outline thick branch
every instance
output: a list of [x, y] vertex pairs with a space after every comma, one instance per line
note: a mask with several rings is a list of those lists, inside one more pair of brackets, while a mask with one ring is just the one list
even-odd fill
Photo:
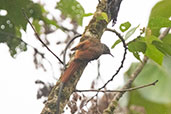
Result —
[[[95, 38], [100, 39], [106, 28], [108, 23], [111, 21], [110, 16], [108, 16], [109, 18], [107, 22], [105, 19], [100, 19], [97, 17], [101, 16], [102, 13], [107, 13], [105, 14], [109, 15], [106, 8], [107, 4], [107, 0], [101, 0], [101, 1], [98, 5], [95, 13], [89, 24], [86, 28], [84, 32], [80, 41], [86, 40], [88, 38]], [[69, 98], [75, 89], [76, 86], [82, 74], [82, 73], [87, 65], [87, 63], [81, 63], [80, 68], [79, 68], [65, 85], [65, 86], [62, 92], [61, 101], [60, 107], [60, 111], [61, 113], [64, 107], [67, 103], [69, 99]], [[58, 97], [59, 85], [61, 83], [60, 80], [59, 80], [54, 87], [49, 95], [48, 100], [45, 105], [44, 109], [42, 110], [41, 114], [55, 114], [56, 110], [56, 106]], [[71, 59], [72, 61], [72, 58]], [[61, 80], [61, 77], [60, 78]]]

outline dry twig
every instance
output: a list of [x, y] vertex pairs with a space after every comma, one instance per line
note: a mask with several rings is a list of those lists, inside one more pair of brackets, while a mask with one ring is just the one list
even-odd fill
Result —
[[77, 35], [71, 39], [67, 45], [66, 46], [64, 50], [63, 59], [63, 64], [65, 68], [66, 66], [66, 61], [65, 57], [66, 59], [66, 54], [67, 50], [70, 45], [76, 38], [81, 37], [81, 34], [79, 34]]
[[135, 90], [147, 87], [151, 86], [155, 86], [155, 84], [159, 81], [157, 80], [153, 82], [145, 85], [140, 86], [127, 89], [117, 90], [75, 90], [75, 92], [105, 92], [103, 93], [108, 92], [126, 92]]
[[61, 64], [63, 64], [62, 60], [60, 60], [60, 59], [55, 53], [54, 54], [52, 50], [51, 52], [51, 49], [43, 42], [39, 36], [39, 35], [32, 24], [29, 20], [29, 19], [26, 14], [23, 8], [22, 11], [25, 18], [32, 28], [37, 38], [46, 48], [50, 53], [56, 57]]
[[[136, 78], [140, 72], [141, 72], [148, 60], [148, 59], [145, 55], [144, 58], [142, 62], [142, 63], [139, 64], [135, 71], [131, 74], [130, 78], [127, 83], [123, 86], [122, 90], [125, 89], [126, 89], [130, 88], [133, 82]], [[113, 113], [117, 106], [117, 103], [119, 100], [123, 95], [126, 91], [122, 91], [124, 92], [119, 92], [116, 94], [115, 95], [112, 101], [109, 105], [107, 109], [104, 110], [103, 114], [106, 114]], [[164, 32], [160, 34], [159, 39], [163, 39], [169, 32], [170, 28], [167, 28]]]

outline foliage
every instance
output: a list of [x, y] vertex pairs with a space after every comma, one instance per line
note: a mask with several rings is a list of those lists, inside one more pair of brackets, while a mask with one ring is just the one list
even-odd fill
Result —
[[129, 22], [124, 22], [126, 23], [122, 23], [119, 28], [120, 28], [121, 31], [124, 32], [130, 28], [131, 27], [131, 23]]
[[98, 13], [97, 16], [97, 20], [106, 20], [104, 21], [108, 22], [108, 17], [106, 13], [104, 12], [100, 13]]
[[[128, 43], [128, 47], [129, 51], [133, 53], [133, 54], [137, 59], [141, 61], [140, 54], [141, 53], [142, 53], [147, 56], [151, 59], [157, 63], [161, 65], [163, 61], [163, 57], [171, 54], [171, 45], [169, 41], [170, 41], [171, 37], [170, 37], [171, 35], [169, 34], [163, 39], [170, 40], [168, 41], [162, 40], [162, 41], [158, 39], [159, 33], [160, 30], [164, 27], [171, 27], [171, 20], [168, 19], [171, 17], [171, 15], [170, 10], [168, 10], [171, 5], [171, 1], [169, 0], [165, 0], [158, 2], [153, 8], [149, 19], [148, 28], [147, 26], [145, 37], [142, 36], [142, 33], [140, 33], [140, 36], [129, 42]], [[140, 26], [137, 26], [128, 31], [124, 37], [125, 40], [127, 40], [136, 30]], [[124, 32], [132, 25], [128, 23], [130, 22], [126, 22], [120, 25], [120, 29], [123, 33]], [[113, 48], [122, 41], [119, 39], [113, 44], [112, 48]], [[122, 28], [124, 27], [125, 29]]]
[[[170, 72], [171, 64], [171, 34], [169, 34], [164, 38], [162, 40], [158, 39], [160, 32], [166, 27], [171, 27], [171, 22], [169, 18], [171, 17], [170, 9], [171, 5], [171, 0], [162, 0], [155, 5], [152, 10], [146, 30], [146, 34], [144, 31], [138, 36], [131, 41], [127, 42], [128, 46], [128, 50], [141, 62], [141, 54], [145, 55], [152, 60], [147, 64], [136, 80], [133, 85], [135, 86], [142, 85], [146, 82], [146, 83], [151, 82], [157, 79], [160, 81], [156, 86], [138, 90], [130, 93], [128, 100], [128, 106], [134, 105], [143, 106], [145, 109], [146, 113], [153, 114], [157, 113], [160, 114], [164, 113], [169, 114], [171, 111], [171, 76], [171, 70]], [[47, 17], [48, 12], [45, 10], [43, 5], [34, 2], [30, 0], [0, 0], [0, 43], [6, 43], [9, 48], [11, 56], [15, 56], [18, 52], [27, 51], [27, 44], [21, 40], [21, 30], [26, 31], [27, 26], [27, 22], [24, 17], [21, 10], [23, 7], [28, 17], [32, 19], [32, 22], [39, 34], [43, 26], [39, 23], [43, 21], [43, 25], [47, 25], [49, 27], [54, 26], [58, 29], [64, 29], [55, 20], [49, 19]], [[91, 13], [85, 14], [84, 8], [75, 0], [61, 0], [56, 4], [56, 8], [61, 12], [61, 17], [65, 17], [62, 19], [70, 18], [72, 22], [76, 23], [77, 25], [81, 26], [84, 17], [94, 15]], [[127, 21], [121, 24], [119, 28], [122, 33], [126, 42], [130, 36], [131, 38], [140, 26], [131, 27], [131, 23]], [[97, 19], [104, 20], [108, 23], [108, 17], [106, 13], [103, 12], [99, 15], [98, 13]], [[128, 77], [135, 69], [138, 63], [133, 63], [129, 69], [126, 73]], [[120, 39], [113, 43], [112, 48], [115, 48], [121, 41]]]
[[162, 113], [166, 114], [170, 114], [171, 110], [170, 111], [171, 107], [171, 103], [165, 104], [160, 103], [149, 100], [145, 98], [137, 91], [134, 91], [130, 93], [129, 98], [129, 102], [128, 106], [130, 109], [131, 114], [143, 114], [142, 111], [140, 110], [139, 112], [135, 110], [137, 109], [135, 108], [131, 110], [131, 107], [141, 107], [143, 108], [145, 113], [144, 114], [164, 114]]
[[60, 10], [65, 17], [69, 17], [73, 20], [71, 21], [76, 21], [76, 23], [79, 23], [77, 24], [82, 25], [82, 21], [84, 16], [85, 16], [85, 12], [82, 6], [75, 0], [60, 0], [60, 2], [58, 2], [56, 8]]
[[[48, 19], [46, 16], [48, 13], [41, 4], [35, 3], [30, 0], [12, 0], [14, 1], [6, 0], [0, 0], [0, 43], [5, 43], [8, 45], [11, 55], [12, 56], [16, 55], [19, 52], [25, 51], [27, 50], [26, 43], [21, 40], [21, 31], [19, 30], [24, 29], [22, 30], [26, 31], [27, 22], [24, 17], [22, 11], [22, 9], [23, 7], [28, 17], [33, 19], [33, 24], [39, 34], [40, 32], [42, 27], [44, 27], [44, 26], [40, 26], [39, 22], [42, 21], [44, 25], [47, 25], [49, 28], [50, 26], [51, 25], [56, 26], [55, 27], [63, 30], [63, 28], [60, 28], [60, 27], [56, 21]], [[84, 10], [82, 7], [77, 1], [73, 0], [62, 0], [56, 5], [59, 5], [55, 8], [58, 8], [62, 13], [64, 15], [67, 17], [69, 17], [74, 21], [75, 21], [80, 25], [82, 25], [82, 21], [84, 16], [89, 16], [92, 14], [86, 14], [85, 15]], [[4, 12], [8, 13], [4, 15], [3, 12]]]
[[[152, 8], [151, 14], [149, 18], [149, 22], [146, 31], [147, 32], [143, 35], [144, 29], [140, 34], [140, 35], [135, 38], [127, 43], [128, 45], [128, 49], [140, 62], [141, 60], [140, 53], [147, 56], [149, 58], [154, 61], [151, 61], [147, 63], [143, 69], [143, 71], [139, 74], [137, 78], [134, 82], [133, 85], [135, 86], [142, 85], [145, 83], [149, 83], [154, 81], [155, 80], [159, 80], [159, 82], [155, 87], [150, 87], [142, 89], [132, 92], [131, 91], [128, 98], [128, 106], [130, 110], [131, 113], [139, 113], [141, 112], [136, 112], [136, 108], [140, 106], [144, 108], [145, 112], [143, 113], [152, 114], [162, 114], [164, 113], [169, 114], [171, 111], [171, 88], [170, 90], [171, 84], [170, 85], [171, 77], [171, 71], [169, 70], [171, 63], [170, 64], [171, 58], [171, 33], [166, 36], [161, 40], [158, 38], [160, 34], [161, 31], [166, 27], [171, 27], [171, 20], [168, 19], [171, 17], [171, 14], [169, 9], [171, 6], [171, 1], [169, 0], [164, 0], [159, 2]], [[133, 63], [130, 67], [128, 71], [125, 73], [127, 77], [126, 76], [127, 79], [134, 70], [135, 70], [138, 63]], [[130, 29], [123, 30], [122, 31], [121, 26], [127, 25], [124, 22], [120, 27], [121, 32], [125, 32], [126, 31]], [[118, 40], [114, 43], [113, 48], [118, 44], [120, 43], [120, 40]], [[132, 105], [133, 106], [137, 107], [133, 110], [131, 110]], [[135, 32], [135, 30], [139, 27], [138, 25], [136, 29], [136, 26], [133, 31]], [[126, 39], [125, 37], [126, 35], [123, 37]]]
[[148, 26], [151, 30], [152, 31], [152, 35], [156, 35], [154, 36], [158, 37], [160, 33], [159, 33], [161, 28], [163, 27], [167, 27], [170, 26], [170, 22], [169, 19], [171, 16], [170, 9], [171, 5], [171, 1], [169, 0], [163, 0], [159, 2], [152, 8], [151, 14], [149, 18], [149, 21]]
[[156, 48], [153, 44], [153, 42], [158, 42], [162, 43], [162, 41], [160, 41], [157, 37], [153, 36], [149, 36], [151, 37], [145, 37], [137, 38], [137, 39], [133, 41], [128, 44], [129, 50], [129, 51], [133, 52], [133, 53], [135, 56], [136, 57], [139, 59], [140, 58], [138, 53], [141, 52], [143, 53], [150, 58], [156, 62], [161, 65], [163, 60], [164, 54]]
[[21, 39], [21, 33], [20, 31], [21, 29], [26, 30], [27, 21], [25, 19], [22, 13], [22, 10], [20, 9], [24, 8], [28, 16], [33, 18], [33, 23], [38, 31], [40, 31], [40, 25], [38, 25], [38, 23], [41, 19], [44, 23], [48, 24], [52, 24], [52, 22], [50, 22], [50, 20], [43, 16], [44, 12], [45, 14], [46, 12], [43, 7], [39, 4], [31, 2], [33, 1], [27, 0], [0, 0], [0, 11], [6, 11], [7, 14], [5, 15], [0, 15], [0, 43], [6, 43], [10, 49], [10, 52], [13, 57], [17, 52], [17, 48], [18, 49], [21, 51], [25, 51], [27, 50], [26, 45]]
[[[125, 41], [134, 34], [137, 29], [139, 26], [139, 25], [136, 27], [131, 28], [125, 35], [124, 38]], [[130, 28], [131, 27], [131, 23], [130, 22], [126, 22], [120, 25], [120, 29], [123, 33], [124, 32]], [[116, 41], [115, 42], [112, 46], [112, 48], [113, 48], [122, 41], [120, 39]]]
[[[147, 64], [145, 66], [143, 70], [138, 76], [136, 80], [133, 84], [135, 86], [142, 85], [145, 83], [143, 82], [149, 83], [154, 81], [155, 80], [159, 80], [159, 83], [154, 87], [150, 87], [138, 90], [136, 92], [132, 92], [130, 93], [129, 104], [130, 106], [131, 104], [143, 106], [147, 112], [147, 113], [152, 114], [158, 112], [158, 114], [163, 114], [161, 113], [166, 112], [166, 114], [170, 114], [168, 113], [171, 112], [171, 88], [170, 90], [171, 85], [170, 80], [171, 82], [171, 74], [169, 69], [171, 66], [171, 57], [166, 57], [165, 55], [164, 59], [163, 66], [161, 66], [151, 61]], [[126, 76], [130, 76], [130, 75], [135, 69], [138, 64], [134, 62], [126, 73]]]

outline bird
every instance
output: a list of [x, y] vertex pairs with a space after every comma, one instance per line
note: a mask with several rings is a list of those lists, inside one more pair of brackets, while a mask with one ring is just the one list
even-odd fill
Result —
[[60, 97], [65, 84], [69, 79], [70, 77], [74, 75], [74, 74], [79, 68], [82, 62], [87, 63], [93, 60], [95, 60], [99, 58], [102, 54], [108, 54], [112, 56], [113, 58], [113, 56], [110, 51], [110, 50], [106, 44], [100, 42], [100, 40], [95, 38], [89, 38], [81, 42], [75, 47], [71, 49], [71, 51], [75, 51], [74, 59], [70, 62], [69, 66], [66, 69], [61, 77], [61, 83], [59, 88], [57, 104], [57, 113], [55, 114], [59, 114]]

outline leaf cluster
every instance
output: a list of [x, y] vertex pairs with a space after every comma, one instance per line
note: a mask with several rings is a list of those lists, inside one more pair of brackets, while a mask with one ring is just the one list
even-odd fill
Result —
[[[161, 65], [162, 65], [164, 56], [171, 56], [171, 42], [170, 44], [171, 39], [171, 35], [169, 33], [163, 40], [159, 40], [158, 38], [161, 30], [166, 27], [171, 27], [171, 20], [169, 19], [171, 16], [171, 14], [169, 10], [168, 10], [171, 6], [171, 1], [169, 0], [164, 0], [159, 2], [152, 8], [151, 14], [149, 18], [149, 22], [145, 32], [143, 28], [142, 30], [143, 30], [138, 37], [134, 38], [135, 39], [127, 43], [129, 51], [139, 60], [141, 61], [140, 54], [141, 53], [142, 53], [157, 63]], [[120, 25], [120, 29], [122, 32], [129, 31], [125, 34], [124, 39], [126, 40], [132, 36], [139, 27], [139, 25], [136, 27], [131, 28], [133, 29], [127, 30], [131, 27], [131, 23], [129, 22], [125, 22]], [[113, 44], [112, 48], [113, 48], [122, 41], [118, 40]], [[143, 37], [143, 31], [145, 35]]]

